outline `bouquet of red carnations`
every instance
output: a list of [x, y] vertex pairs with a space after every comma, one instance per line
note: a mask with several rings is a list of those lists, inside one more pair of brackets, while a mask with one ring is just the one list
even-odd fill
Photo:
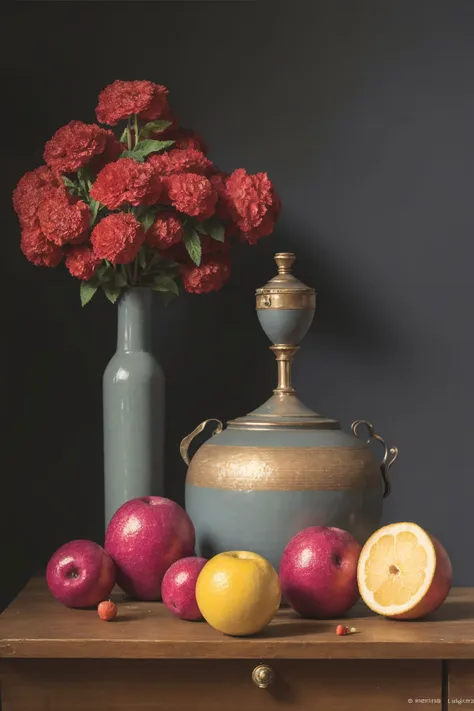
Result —
[[280, 210], [280, 201], [266, 173], [248, 174], [242, 167], [229, 174], [218, 169], [206, 156], [206, 144], [194, 131], [180, 127], [169, 106], [167, 88], [148, 81], [116, 81], [101, 91], [96, 112], [98, 123], [115, 126], [122, 121], [127, 122], [118, 138], [110, 129], [76, 120], [59, 129], [47, 143], [44, 152], [45, 165], [22, 176], [13, 194], [13, 203], [22, 228], [21, 249], [28, 260], [38, 266], [57, 267], [63, 260], [71, 275], [81, 280], [81, 301], [84, 306], [100, 287], [112, 303], [116, 301], [122, 289], [128, 286], [144, 286], [163, 293], [168, 298], [179, 293], [179, 282], [187, 292], [204, 293], [220, 289], [230, 276], [230, 248], [232, 241], [240, 240], [252, 244], [271, 233]]

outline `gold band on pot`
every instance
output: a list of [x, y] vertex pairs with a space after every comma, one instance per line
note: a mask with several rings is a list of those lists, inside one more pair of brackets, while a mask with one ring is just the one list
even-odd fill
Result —
[[237, 490], [349, 490], [374, 486], [380, 487], [380, 472], [378, 464], [370, 449], [355, 447], [328, 448], [298, 447], [259, 447], [221, 446], [204, 444], [197, 452], [188, 471], [187, 484], [200, 487]]
[[256, 295], [256, 310], [277, 309], [316, 309], [316, 295], [314, 290], [304, 292], [290, 289], [280, 289], [282, 290], [273, 289], [269, 292], [262, 291], [264, 289], [258, 289]]

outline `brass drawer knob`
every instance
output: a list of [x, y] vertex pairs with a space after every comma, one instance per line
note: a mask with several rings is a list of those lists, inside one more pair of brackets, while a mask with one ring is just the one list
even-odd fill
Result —
[[272, 667], [265, 664], [261, 664], [254, 668], [252, 675], [252, 679], [254, 683], [258, 688], [265, 689], [269, 687], [275, 680], [275, 673]]

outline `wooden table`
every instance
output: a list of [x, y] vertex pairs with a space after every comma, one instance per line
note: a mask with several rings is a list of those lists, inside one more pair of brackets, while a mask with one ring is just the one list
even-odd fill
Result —
[[[402, 623], [375, 616], [360, 603], [350, 621], [358, 633], [343, 637], [335, 636], [336, 621], [303, 620], [289, 609], [282, 609], [266, 630], [254, 638], [232, 638], [221, 635], [204, 623], [191, 623], [174, 619], [160, 603], [130, 602], [118, 591], [113, 594], [119, 605], [119, 618], [110, 624], [100, 621], [95, 611], [70, 610], [53, 601], [42, 579], [33, 579], [0, 618], [0, 674], [2, 711], [239, 711], [299, 709], [306, 711], [404, 711], [422, 706], [433, 710], [474, 709], [474, 589], [455, 588], [442, 608], [428, 620]], [[258, 688], [252, 680], [253, 669], [262, 663], [272, 667], [275, 681], [265, 689]]]

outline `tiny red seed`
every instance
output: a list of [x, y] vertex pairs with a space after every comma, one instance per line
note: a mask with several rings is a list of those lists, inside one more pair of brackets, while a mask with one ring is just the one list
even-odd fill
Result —
[[336, 628], [336, 634], [340, 636], [343, 636], [348, 634], [349, 630], [347, 626], [345, 625], [338, 625]]

